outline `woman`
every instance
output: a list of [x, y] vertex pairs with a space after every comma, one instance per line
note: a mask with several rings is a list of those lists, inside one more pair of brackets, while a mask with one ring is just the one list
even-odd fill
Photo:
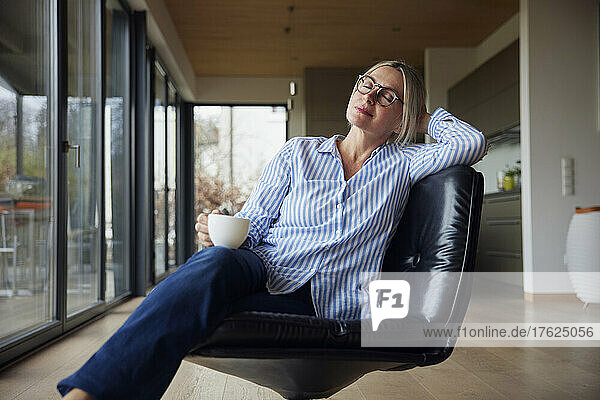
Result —
[[[153, 290], [123, 325], [81, 369], [58, 384], [58, 389], [67, 399], [158, 398], [163, 394], [188, 351], [208, 337], [229, 313], [243, 309], [286, 312], [340, 319], [361, 318], [359, 273], [378, 271], [388, 244], [397, 226], [407, 201], [410, 187], [420, 179], [450, 166], [460, 164], [472, 165], [487, 153], [487, 142], [482, 133], [440, 108], [430, 115], [425, 108], [425, 88], [417, 70], [401, 61], [386, 61], [375, 65], [358, 78], [345, 113], [351, 128], [346, 136], [336, 135], [329, 139], [321, 137], [300, 137], [289, 140], [265, 168], [256, 187], [237, 216], [251, 219], [251, 226], [247, 239], [239, 249], [232, 250], [212, 245], [207, 228], [207, 214], [200, 214], [196, 228], [200, 241], [207, 248], [197, 253]], [[412, 144], [417, 132], [429, 133], [438, 143]]]

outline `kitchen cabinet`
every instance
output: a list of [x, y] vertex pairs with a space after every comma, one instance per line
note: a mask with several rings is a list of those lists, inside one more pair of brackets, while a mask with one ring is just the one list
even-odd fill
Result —
[[486, 136], [494, 134], [516, 125], [520, 122], [519, 88], [519, 44], [517, 40], [484, 63], [471, 73], [453, 86], [448, 91], [448, 111], [480, 129]]
[[521, 194], [517, 191], [512, 192], [503, 192], [487, 194], [484, 197], [480, 227], [480, 231], [475, 270], [479, 272], [522, 272], [522, 236], [521, 225]]

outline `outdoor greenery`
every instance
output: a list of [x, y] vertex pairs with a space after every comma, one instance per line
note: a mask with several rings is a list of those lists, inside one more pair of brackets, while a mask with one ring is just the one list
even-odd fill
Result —
[[[46, 142], [47, 108], [45, 98], [38, 96], [23, 96], [23, 115], [21, 116], [23, 125], [23, 152], [22, 157], [23, 175], [46, 178], [46, 171], [47, 147]], [[2, 92], [0, 98], [0, 192], [4, 192], [7, 182], [17, 174], [17, 118], [16, 95], [4, 89], [0, 89]]]
[[195, 183], [195, 191], [194, 195], [195, 201], [194, 208], [196, 215], [202, 212], [210, 212], [216, 208], [224, 213], [233, 215], [240, 210], [249, 194], [226, 178], [218, 166], [223, 164], [229, 154], [223, 152], [219, 147], [219, 114], [201, 117], [195, 113], [194, 118], [195, 134], [194, 153], [196, 158], [194, 179]]
[[232, 215], [236, 213], [241, 209], [247, 198], [247, 195], [241, 191], [239, 187], [225, 184], [221, 179], [203, 174], [196, 174], [195, 179], [195, 186], [196, 190], [195, 197], [195, 209], [197, 213], [204, 212], [210, 212], [215, 209], [219, 209], [221, 212]]

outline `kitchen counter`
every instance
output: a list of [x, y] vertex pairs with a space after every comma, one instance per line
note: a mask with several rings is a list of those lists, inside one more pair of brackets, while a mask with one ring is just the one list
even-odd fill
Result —
[[522, 272], [521, 219], [521, 190], [491, 192], [484, 195], [480, 227], [480, 231], [475, 270], [483, 272]]
[[505, 195], [511, 195], [520, 194], [521, 192], [521, 190], [519, 189], [515, 189], [517, 190], [505, 191], [489, 192], [484, 194], [484, 197], [497, 197]]

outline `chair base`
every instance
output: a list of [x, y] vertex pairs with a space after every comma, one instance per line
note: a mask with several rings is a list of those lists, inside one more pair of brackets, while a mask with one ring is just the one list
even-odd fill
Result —
[[[358, 360], [296, 359], [265, 359], [235, 358], [218, 358], [189, 355], [185, 360], [217, 371], [235, 376], [272, 389], [288, 400], [314, 399], [327, 398], [357, 380], [365, 374], [374, 370], [385, 370], [399, 367], [399, 362]], [[404, 369], [415, 368], [415, 364], [406, 364]]]

